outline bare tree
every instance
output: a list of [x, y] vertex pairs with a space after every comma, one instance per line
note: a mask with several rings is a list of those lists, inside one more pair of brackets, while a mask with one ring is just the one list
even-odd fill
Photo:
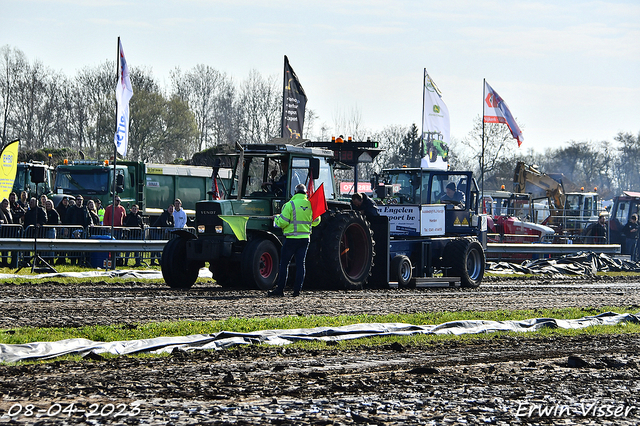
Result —
[[172, 95], [177, 96], [188, 104], [190, 109], [194, 112], [199, 133], [199, 149], [202, 150], [208, 147], [227, 142], [219, 139], [221, 127], [234, 125], [224, 117], [217, 116], [218, 111], [229, 110], [233, 104], [234, 93], [232, 81], [224, 74], [207, 65], [200, 64], [184, 74], [178, 67], [171, 72], [171, 78], [173, 89]]
[[0, 78], [2, 78], [0, 89], [0, 99], [2, 110], [2, 145], [19, 136], [19, 134], [10, 129], [9, 124], [12, 112], [14, 110], [15, 98], [17, 93], [19, 80], [28, 66], [27, 60], [23, 52], [16, 48], [5, 45], [0, 50]]
[[241, 140], [251, 143], [265, 143], [274, 137], [279, 137], [281, 132], [282, 96], [282, 88], [278, 85], [279, 80], [273, 75], [265, 78], [255, 70], [251, 70], [247, 79], [242, 84], [239, 92]]

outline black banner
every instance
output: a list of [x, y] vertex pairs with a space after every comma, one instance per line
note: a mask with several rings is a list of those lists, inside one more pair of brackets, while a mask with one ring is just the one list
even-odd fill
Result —
[[302, 135], [307, 97], [295, 73], [289, 63], [287, 56], [285, 54], [284, 59], [284, 79], [282, 124], [281, 137], [286, 138], [301, 139]]

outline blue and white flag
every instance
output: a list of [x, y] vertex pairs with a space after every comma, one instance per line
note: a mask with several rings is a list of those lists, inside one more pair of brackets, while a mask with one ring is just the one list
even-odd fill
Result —
[[122, 45], [119, 39], [119, 70], [118, 83], [116, 89], [117, 113], [117, 128], [114, 140], [118, 153], [124, 157], [127, 153], [129, 130], [129, 101], [133, 94], [129, 72]]
[[504, 123], [508, 125], [512, 135], [518, 142], [518, 146], [520, 147], [524, 139], [521, 131], [510, 111], [506, 103], [491, 87], [485, 80], [484, 114], [484, 122], [489, 123]]

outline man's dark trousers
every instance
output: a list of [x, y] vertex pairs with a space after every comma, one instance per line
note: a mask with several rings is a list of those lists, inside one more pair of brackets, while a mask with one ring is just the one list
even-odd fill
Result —
[[296, 263], [296, 275], [294, 287], [294, 293], [298, 293], [301, 291], [305, 275], [305, 260], [309, 242], [309, 238], [286, 238], [282, 248], [280, 261], [278, 285], [274, 292], [277, 293], [283, 293], [286, 284], [288, 272], [288, 267], [291, 260], [295, 255]]

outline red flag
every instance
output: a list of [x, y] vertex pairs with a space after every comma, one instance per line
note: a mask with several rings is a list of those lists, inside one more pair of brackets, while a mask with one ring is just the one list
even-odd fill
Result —
[[318, 189], [309, 197], [309, 201], [310, 201], [313, 214], [313, 220], [314, 220], [328, 210], [324, 189], [323, 182]]
[[307, 191], [308, 196], [311, 197], [313, 194], [315, 190], [314, 185], [314, 180], [312, 176], [310, 175], [309, 177], [309, 181]]

